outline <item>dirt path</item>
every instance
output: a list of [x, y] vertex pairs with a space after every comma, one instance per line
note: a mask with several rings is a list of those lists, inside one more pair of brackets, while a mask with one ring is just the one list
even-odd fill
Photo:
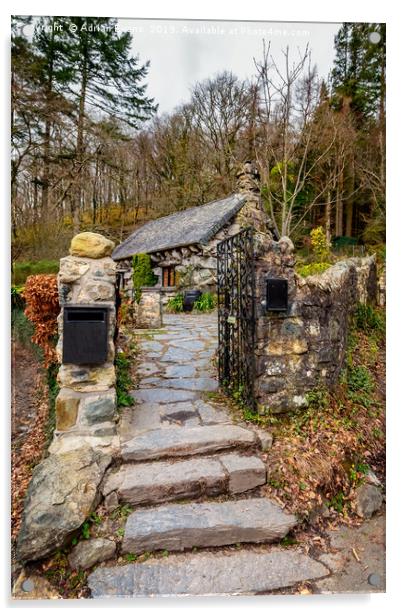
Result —
[[25, 348], [15, 340], [12, 346], [12, 420], [11, 424], [12, 432], [12, 447], [13, 449], [22, 443], [34, 424], [38, 408], [37, 394], [41, 379], [41, 370], [39, 362], [35, 354], [32, 350]]
[[48, 417], [48, 395], [45, 374], [33, 350], [27, 349], [17, 342], [13, 341], [12, 354], [12, 434], [11, 447], [12, 461], [11, 465], [12, 507], [11, 517], [12, 527], [12, 539], [16, 538], [20, 525], [23, 499], [31, 477], [33, 467], [41, 460], [46, 442], [46, 429]]

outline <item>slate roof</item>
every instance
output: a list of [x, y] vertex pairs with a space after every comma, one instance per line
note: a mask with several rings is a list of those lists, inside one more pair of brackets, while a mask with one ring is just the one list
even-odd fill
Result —
[[125, 259], [139, 253], [152, 253], [166, 249], [193, 244], [205, 244], [239, 211], [246, 201], [246, 197], [240, 193], [235, 193], [225, 198], [208, 203], [204, 205], [193, 207], [149, 222], [137, 229], [123, 242], [114, 249], [112, 256], [114, 260]]

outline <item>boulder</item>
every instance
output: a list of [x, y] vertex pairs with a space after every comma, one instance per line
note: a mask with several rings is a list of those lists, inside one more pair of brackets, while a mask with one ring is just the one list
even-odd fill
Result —
[[82, 541], [76, 545], [68, 557], [68, 559], [70, 566], [73, 570], [84, 570], [93, 566], [94, 564], [105, 561], [114, 557], [116, 550], [116, 545], [114, 541], [106, 538], [95, 538], [84, 541]]
[[356, 489], [356, 510], [358, 515], [363, 518], [370, 518], [374, 513], [380, 509], [383, 501], [383, 496], [380, 488], [369, 484], [363, 484]]
[[60, 259], [60, 268], [58, 276], [58, 280], [60, 284], [69, 284], [76, 281], [80, 278], [86, 273], [87, 273], [90, 267], [90, 263], [86, 260], [82, 260], [75, 257], [68, 256]]
[[106, 469], [111, 462], [111, 457], [88, 447], [84, 447], [59, 455], [51, 455], [35, 467], [25, 500], [21, 529], [17, 540], [17, 557], [19, 561], [26, 562], [44, 557], [63, 545], [72, 533], [80, 527], [99, 501], [99, 493], [98, 488]]
[[115, 246], [114, 242], [97, 233], [89, 232], [78, 233], [72, 240], [70, 247], [70, 255], [81, 257], [89, 257], [95, 259], [110, 256]]

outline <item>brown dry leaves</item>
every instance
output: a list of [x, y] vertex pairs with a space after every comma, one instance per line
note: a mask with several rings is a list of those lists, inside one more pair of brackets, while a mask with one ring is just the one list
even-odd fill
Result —
[[[272, 497], [291, 511], [304, 519], [326, 502], [331, 502], [334, 515], [340, 513], [347, 520], [355, 509], [355, 487], [364, 477], [364, 472], [358, 471], [359, 467], [351, 466], [357, 462], [369, 464], [373, 470], [381, 476], [384, 471], [385, 433], [385, 410], [383, 396], [383, 387], [385, 359], [382, 347], [377, 360], [371, 371], [376, 387], [373, 404], [366, 408], [362, 405], [352, 403], [348, 396], [346, 385], [340, 385], [330, 398], [328, 406], [323, 409], [309, 409], [291, 417], [280, 419], [279, 423], [272, 426], [274, 440], [272, 448], [269, 453], [269, 478], [266, 492]], [[366, 353], [367, 341], [362, 333], [356, 354], [361, 354], [362, 365]]]
[[32, 471], [35, 465], [39, 463], [42, 457], [47, 438], [46, 433], [46, 425], [49, 411], [48, 402], [47, 387], [44, 375], [40, 374], [37, 378], [37, 413], [31, 429], [24, 440], [21, 446], [12, 445], [11, 460], [11, 532], [13, 540], [17, 537], [21, 523], [21, 516], [23, 508], [23, 500], [32, 475]]
[[27, 278], [23, 294], [26, 304], [25, 314], [30, 321], [34, 324], [35, 330], [32, 341], [43, 349], [44, 353], [44, 363], [46, 367], [57, 360], [56, 353], [51, 339], [57, 334], [57, 317], [60, 311], [57, 281], [56, 275], [32, 275]]

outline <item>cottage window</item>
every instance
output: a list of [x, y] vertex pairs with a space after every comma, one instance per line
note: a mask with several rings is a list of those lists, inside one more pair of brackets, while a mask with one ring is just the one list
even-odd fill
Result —
[[173, 266], [162, 267], [162, 286], [165, 287], [171, 287], [175, 286], [175, 267]]

